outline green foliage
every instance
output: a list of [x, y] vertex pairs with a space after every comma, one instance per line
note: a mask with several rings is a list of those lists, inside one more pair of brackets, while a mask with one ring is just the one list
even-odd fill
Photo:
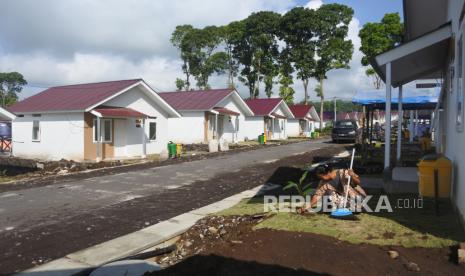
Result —
[[291, 86], [293, 83], [292, 77], [281, 74], [279, 82], [281, 86], [280, 85], [279, 92], [279, 96], [288, 104], [293, 104], [295, 91]]
[[380, 23], [366, 23], [359, 32], [359, 36], [361, 40], [361, 45], [360, 50], [364, 55], [361, 61], [362, 65], [366, 66], [369, 65], [369, 59], [390, 49], [402, 41], [403, 33], [403, 26], [398, 13], [386, 13]]
[[17, 94], [21, 92], [23, 87], [28, 82], [24, 79], [23, 75], [17, 72], [3, 72], [5, 73], [0, 72], [0, 95], [2, 102], [3, 107], [10, 105], [16, 102], [18, 98]]
[[216, 50], [222, 40], [221, 35], [221, 29], [215, 26], [208, 26], [202, 29], [198, 29], [194, 28], [190, 25], [182, 25], [176, 27], [171, 39], [172, 44], [180, 50], [183, 63], [182, 69], [186, 76], [185, 85], [185, 89], [189, 90], [191, 84], [190, 81], [190, 76], [193, 76], [196, 80], [197, 87], [204, 89], [209, 87], [208, 80], [213, 73], [222, 74], [227, 67], [228, 57], [227, 53]]
[[[366, 23], [359, 32], [359, 36], [361, 40], [361, 45], [360, 50], [364, 55], [361, 61], [362, 65], [366, 66], [370, 65], [369, 60], [374, 57], [393, 48], [402, 41], [402, 38], [404, 33], [403, 24], [398, 13], [386, 13], [380, 23]], [[372, 67], [369, 67], [366, 71], [366, 75], [373, 78], [373, 84], [376, 89], [379, 89], [381, 85], [381, 80]]]
[[180, 79], [181, 78], [176, 78], [175, 83], [177, 90], [179, 91], [183, 90], [186, 85], [184, 80]]
[[315, 43], [314, 39], [316, 34], [316, 11], [310, 9], [306, 9], [302, 7], [296, 7], [287, 12], [282, 18], [280, 25], [280, 38], [287, 44], [283, 51], [285, 58], [292, 62], [297, 72], [297, 76], [302, 82], [304, 89], [304, 102], [307, 103], [308, 99], [308, 84], [310, 79], [313, 75], [315, 68]]
[[311, 189], [311, 184], [305, 184], [304, 182], [307, 176], [308, 172], [308, 170], [306, 170], [302, 175], [300, 178], [298, 183], [296, 183], [292, 181], [288, 181], [286, 186], [282, 189], [285, 190], [287, 190], [293, 188], [297, 191], [299, 195], [305, 197], [310, 194], [312, 187]]
[[250, 98], [258, 98], [260, 82], [267, 79], [265, 84], [267, 91], [271, 91], [273, 85], [272, 78], [278, 75], [278, 66], [277, 61], [279, 54], [277, 39], [276, 38], [278, 30], [280, 15], [277, 13], [269, 11], [264, 11], [251, 14], [250, 16], [242, 21], [237, 26], [239, 30], [237, 30], [238, 37], [232, 41], [233, 49], [233, 56], [239, 61], [242, 66], [242, 70], [240, 70], [240, 75], [239, 80], [249, 87]]

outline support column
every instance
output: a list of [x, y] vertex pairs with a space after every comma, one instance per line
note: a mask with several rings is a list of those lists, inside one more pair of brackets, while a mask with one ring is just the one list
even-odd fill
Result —
[[218, 135], [218, 114], [215, 114], [215, 129], [214, 134], [215, 134], [214, 138], [217, 140], [219, 140]]
[[390, 62], [386, 64], [386, 99], [385, 122], [385, 150], [384, 167], [385, 171], [388, 171], [390, 167], [391, 141], [391, 64]]
[[409, 119], [409, 142], [411, 143], [413, 142], [414, 132], [414, 111], [412, 110], [410, 110]]
[[146, 118], [142, 119], [142, 126], [141, 124], [142, 132], [142, 153], [141, 157], [144, 158], [146, 158], [147, 154], [145, 153], [147, 152], [146, 149], [146, 127], [145, 129], [146, 123], [145, 125], [146, 121], [145, 119]]
[[273, 136], [269, 138], [272, 139], [273, 139], [274, 135], [275, 136], [274, 128], [274, 124], [275, 122], [273, 117], [272, 120], [272, 135], [270, 136]]
[[96, 124], [95, 129], [97, 138], [96, 145], [96, 162], [100, 162], [102, 159], [102, 146], [101, 127], [101, 122], [100, 117], [96, 117]]
[[398, 127], [397, 140], [397, 154], [396, 159], [398, 163], [400, 163], [401, 155], [402, 134], [402, 130], [403, 112], [402, 106], [403, 90], [402, 85], [399, 86], [398, 105], [398, 124], [397, 129]]
[[418, 110], [415, 110], [415, 120], [414, 124], [415, 130], [414, 128], [415, 136], [416, 138], [418, 135], [418, 126], [419, 122], [418, 117]]

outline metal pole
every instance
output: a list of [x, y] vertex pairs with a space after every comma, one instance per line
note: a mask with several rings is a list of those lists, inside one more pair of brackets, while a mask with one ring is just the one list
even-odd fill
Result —
[[215, 136], [214, 138], [218, 140], [219, 140], [218, 135], [218, 114], [215, 114]]
[[400, 162], [401, 156], [402, 133], [402, 129], [403, 111], [402, 106], [403, 88], [401, 84], [399, 87], [398, 106], [398, 124], [397, 129], [398, 127], [397, 134], [397, 154], [396, 158], [398, 163]]
[[391, 64], [390, 62], [386, 64], [386, 99], [385, 122], [385, 150], [384, 167], [385, 171], [389, 170], [390, 166], [390, 158], [391, 150], [390, 152], [391, 140]]
[[418, 117], [418, 110], [415, 110], [415, 118], [414, 127], [415, 125], [414, 133], [415, 131], [415, 136], [418, 136], [418, 122], [419, 124]]
[[409, 142], [411, 143], [413, 142], [414, 130], [414, 111], [412, 110], [410, 110], [409, 119]]
[[337, 106], [336, 97], [334, 97], [334, 124], [336, 122], [337, 112]]

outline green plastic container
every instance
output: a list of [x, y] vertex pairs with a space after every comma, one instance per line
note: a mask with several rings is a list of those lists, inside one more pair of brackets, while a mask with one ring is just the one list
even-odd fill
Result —
[[314, 139], [316, 138], [316, 132], [312, 132], [311, 134], [311, 138]]
[[176, 146], [177, 148], [176, 144], [170, 141], [168, 144], [168, 148], [169, 158], [173, 158], [176, 157], [177, 151]]
[[258, 140], [259, 144], [265, 144], [265, 138], [264, 134], [262, 134], [258, 136]]

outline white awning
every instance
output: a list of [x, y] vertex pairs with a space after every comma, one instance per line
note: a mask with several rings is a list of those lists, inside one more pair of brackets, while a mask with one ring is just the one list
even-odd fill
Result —
[[439, 78], [444, 68], [449, 50], [449, 45], [452, 32], [451, 24], [449, 23], [433, 31], [408, 42], [400, 45], [371, 59], [371, 65], [385, 82], [386, 78], [386, 64], [391, 62], [391, 67], [392, 77], [391, 82], [394, 87], [419, 79], [426, 78]]

